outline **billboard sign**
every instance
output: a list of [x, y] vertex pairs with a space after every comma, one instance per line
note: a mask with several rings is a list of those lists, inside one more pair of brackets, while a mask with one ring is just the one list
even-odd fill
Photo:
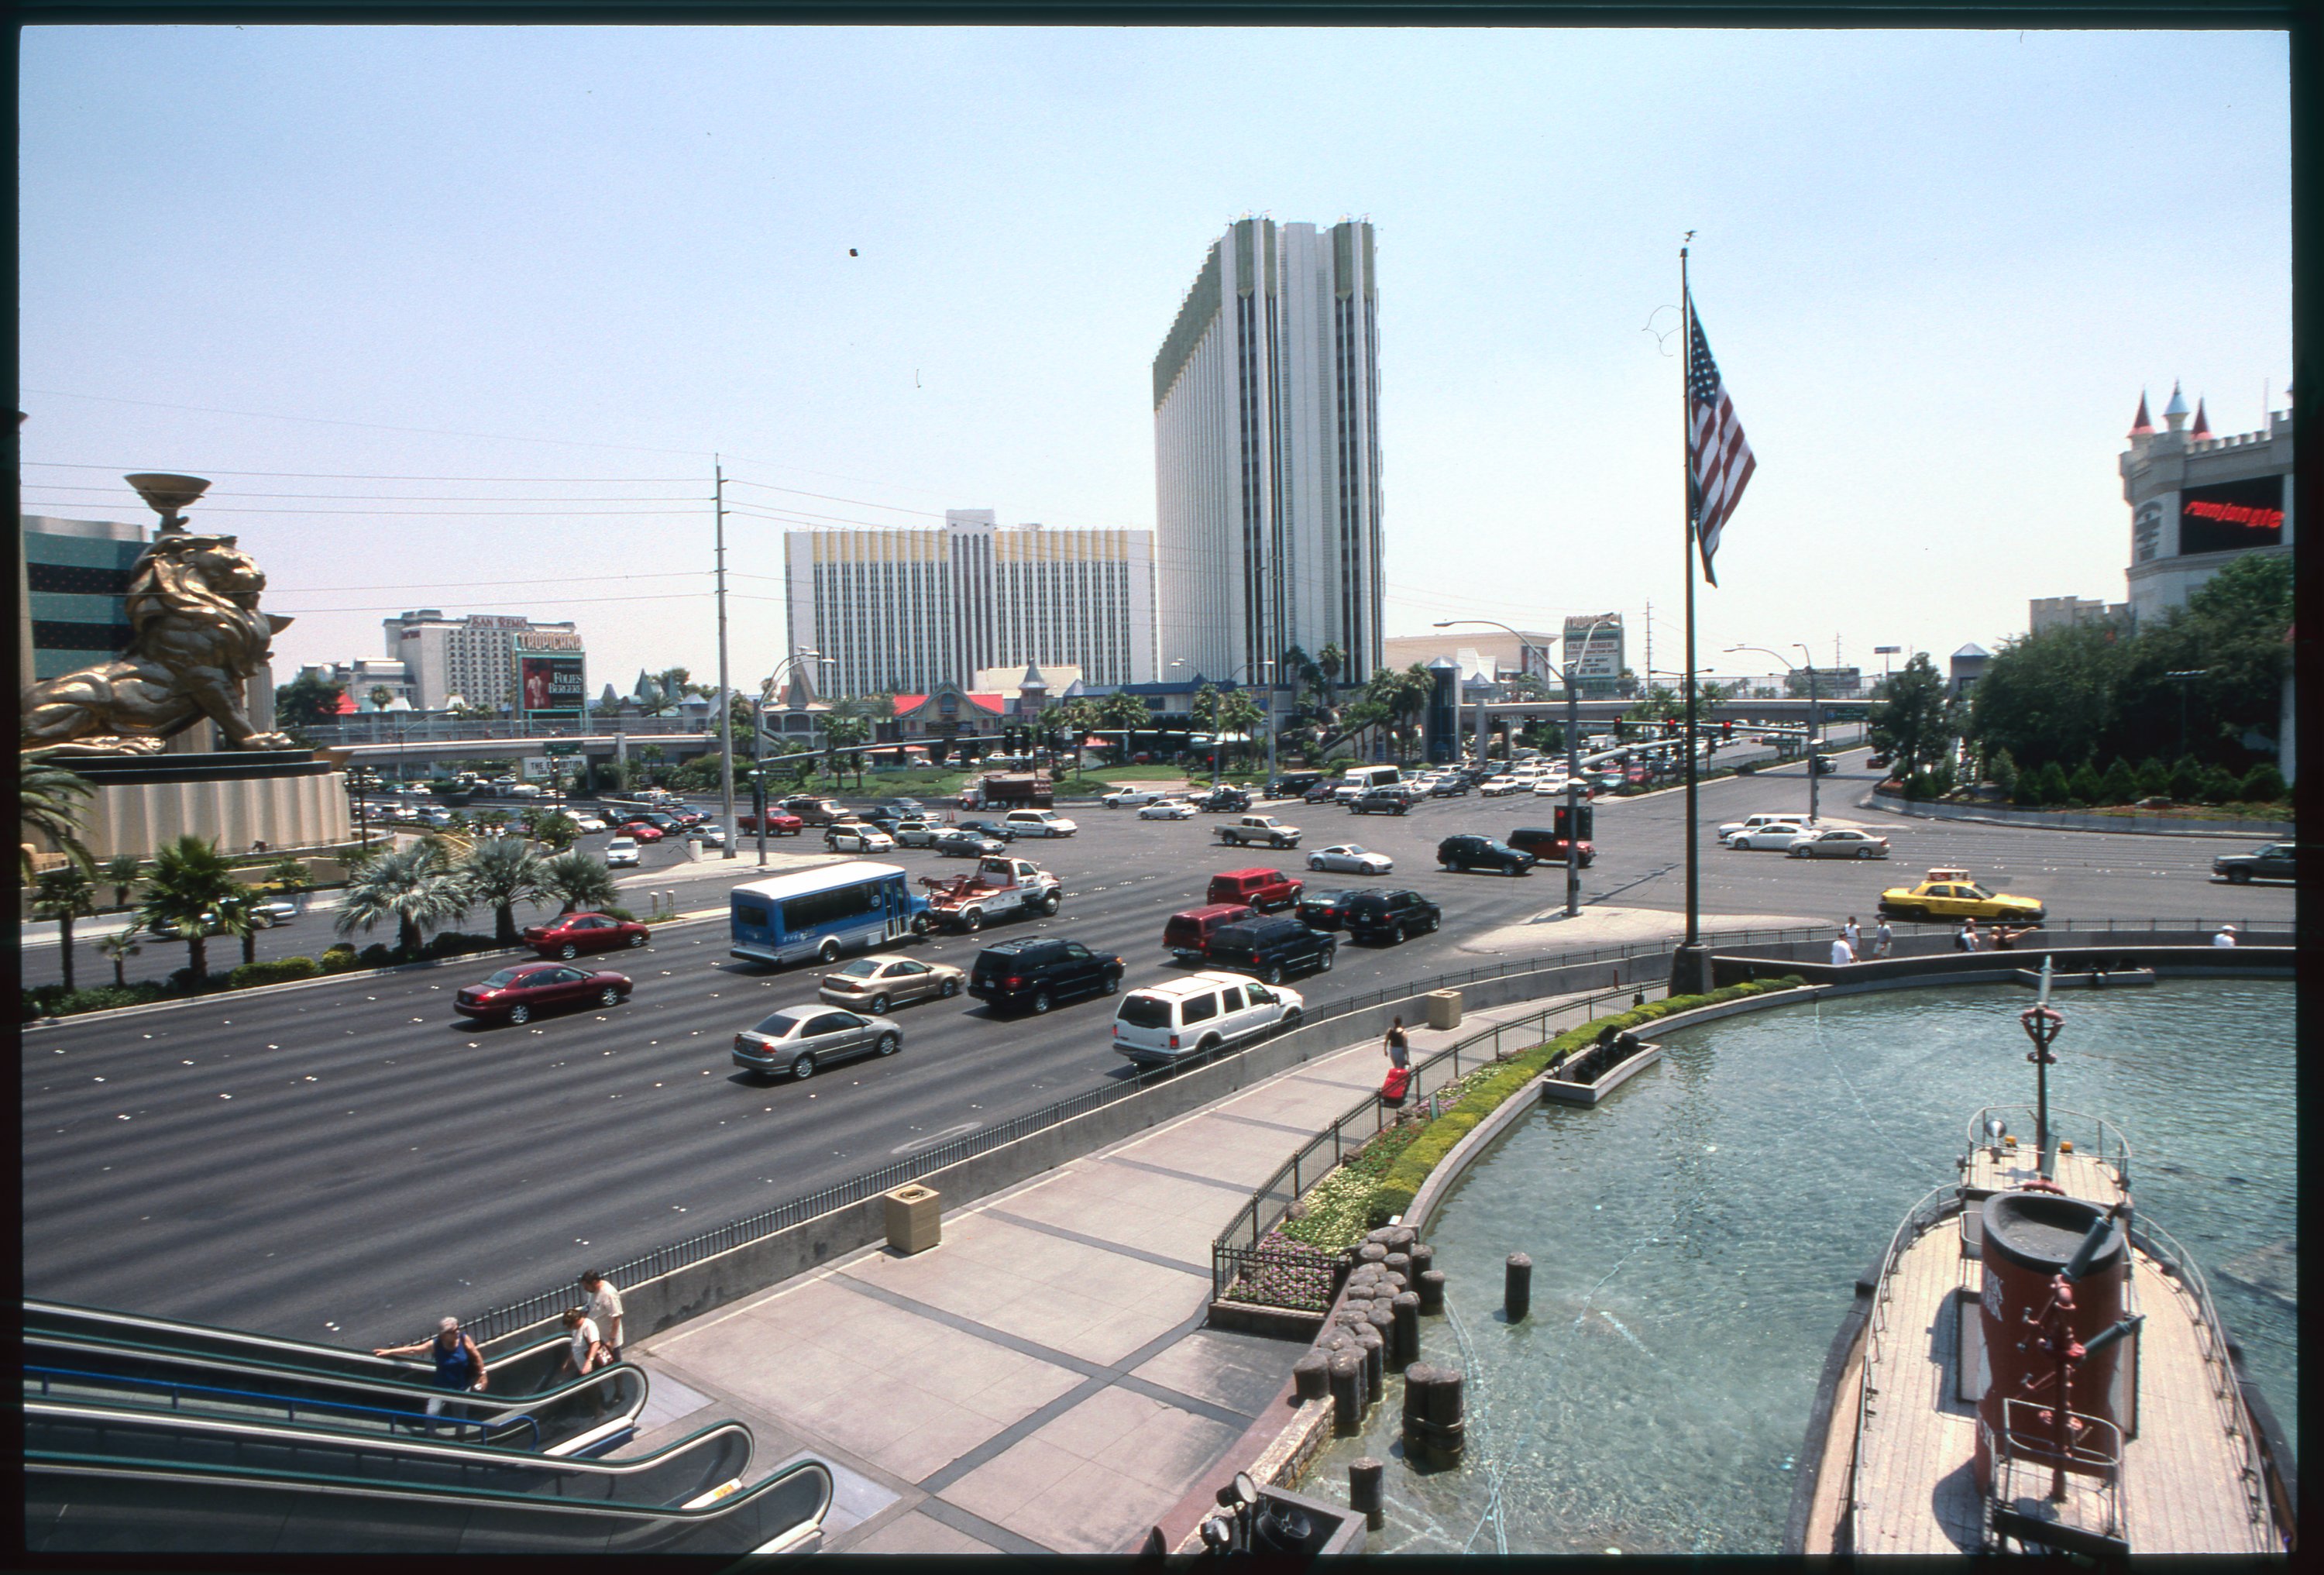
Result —
[[1567, 618], [1563, 625], [1563, 661], [1584, 692], [1594, 694], [1611, 693], [1625, 667], [1624, 631], [1619, 613]]
[[586, 684], [583, 658], [576, 656], [551, 656], [524, 655], [520, 658], [519, 710], [525, 714], [560, 712], [577, 714], [586, 705]]
[[2283, 477], [2280, 474], [2188, 488], [2180, 494], [2180, 556], [2185, 556], [2278, 545], [2282, 541], [2284, 518]]

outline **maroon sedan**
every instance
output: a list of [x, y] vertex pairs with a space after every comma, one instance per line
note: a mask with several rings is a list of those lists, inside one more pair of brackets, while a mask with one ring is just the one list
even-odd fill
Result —
[[647, 926], [595, 912], [577, 912], [560, 915], [545, 924], [529, 926], [522, 931], [523, 941], [543, 956], [570, 960], [582, 953], [624, 948], [641, 948], [648, 944], [650, 933]]
[[453, 1003], [457, 1013], [479, 1019], [501, 1019], [520, 1026], [540, 1012], [563, 1007], [593, 1004], [611, 1007], [629, 999], [633, 982], [626, 976], [611, 972], [595, 972], [555, 962], [519, 964], [499, 971], [477, 985], [461, 989]]

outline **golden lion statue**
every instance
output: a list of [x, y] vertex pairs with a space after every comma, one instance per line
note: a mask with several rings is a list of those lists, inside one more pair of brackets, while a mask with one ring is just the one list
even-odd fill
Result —
[[21, 751], [43, 754], [139, 754], [161, 751], [166, 741], [206, 718], [215, 723], [228, 747], [251, 751], [295, 748], [287, 734], [257, 730], [244, 704], [247, 680], [269, 659], [272, 635], [293, 622], [256, 610], [266, 576], [232, 537], [163, 530], [137, 561], [124, 601], [134, 637], [120, 658], [32, 685], [23, 693]]

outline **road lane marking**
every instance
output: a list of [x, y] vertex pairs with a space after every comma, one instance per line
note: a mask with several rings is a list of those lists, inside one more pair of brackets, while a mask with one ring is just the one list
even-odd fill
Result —
[[908, 1156], [978, 1130], [985, 1123], [975, 1121], [969, 1121], [947, 1128], [890, 1149], [891, 1156]]

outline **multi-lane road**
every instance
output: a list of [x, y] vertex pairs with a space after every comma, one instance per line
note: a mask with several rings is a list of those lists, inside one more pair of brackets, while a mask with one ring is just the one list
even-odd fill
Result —
[[[46, 1025], [23, 1037], [24, 1276], [31, 1294], [352, 1342], [408, 1335], [447, 1310], [467, 1315], [852, 1175], [1127, 1073], [1108, 1045], [1111, 1004], [1098, 999], [1004, 1022], [964, 999], [902, 1009], [907, 1045], [895, 1058], [837, 1067], [801, 1085], [752, 1081], [729, 1062], [731, 1034], [770, 1009], [811, 997], [814, 971], [769, 972], [729, 959], [723, 920], [661, 926], [650, 949], [608, 959], [639, 985], [630, 1004], [484, 1030], [453, 1018], [450, 995], [484, 969], [470, 962]], [[1932, 864], [1965, 864], [2009, 890], [2042, 897], [2057, 917], [2290, 917], [2291, 889], [2226, 889], [2209, 880], [2215, 840], [2056, 833], [1872, 816], [1849, 807], [1871, 778], [1848, 769], [1823, 784], [1829, 811], [1878, 824], [1897, 849], [1891, 863], [1812, 862], [1703, 847], [1703, 913], [1868, 918], [1878, 888]], [[1125, 956], [1130, 987], [1174, 972], [1157, 941], [1166, 916], [1195, 902], [1213, 870], [1305, 861], [1219, 848], [1213, 817], [1156, 823], [1091, 806], [1075, 838], [1020, 845], [1064, 878], [1069, 901], [1056, 918], [918, 943], [927, 954], [965, 965], [986, 938], [1060, 933]], [[1395, 876], [1445, 907], [1444, 930], [1392, 949], [1344, 946], [1333, 972], [1295, 981], [1316, 1009], [1351, 993], [1469, 966], [1463, 941], [1561, 901], [1562, 873], [1548, 867], [1526, 879], [1439, 872], [1431, 853], [1442, 835], [1542, 822], [1539, 801], [1466, 797], [1428, 803], [1403, 819], [1286, 806], [1309, 848], [1353, 840], [1397, 858]], [[1683, 906], [1682, 793], [1601, 803], [1587, 900], [1669, 910]], [[1798, 769], [1704, 786], [1704, 825], [1805, 799]], [[687, 906], [711, 906], [729, 881], [755, 872], [747, 852], [689, 870]], [[956, 873], [962, 864], [906, 851], [905, 863]]]

